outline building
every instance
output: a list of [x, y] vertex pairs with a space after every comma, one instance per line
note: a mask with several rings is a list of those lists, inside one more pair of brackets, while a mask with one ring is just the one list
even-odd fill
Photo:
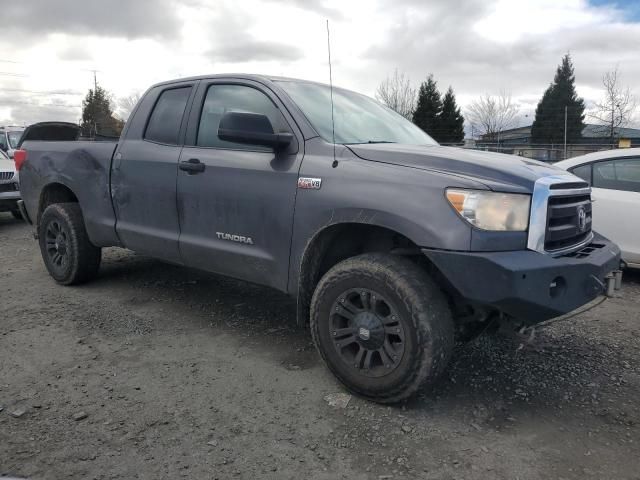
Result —
[[[559, 161], [565, 158], [564, 144], [531, 144], [531, 125], [502, 131], [496, 136], [483, 135], [476, 142], [476, 149], [495, 151], [512, 154], [549, 162]], [[567, 145], [566, 158], [577, 156], [596, 151], [618, 148], [640, 147], [640, 129], [630, 128], [615, 128], [615, 141], [611, 142], [610, 133], [607, 126], [601, 125], [587, 124], [583, 130], [582, 137], [579, 141]]]

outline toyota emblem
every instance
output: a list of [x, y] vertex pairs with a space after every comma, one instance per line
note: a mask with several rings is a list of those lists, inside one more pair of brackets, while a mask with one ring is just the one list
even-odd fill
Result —
[[579, 207], [578, 208], [578, 228], [580, 232], [584, 232], [586, 230], [587, 226], [587, 215], [585, 210], [583, 206]]

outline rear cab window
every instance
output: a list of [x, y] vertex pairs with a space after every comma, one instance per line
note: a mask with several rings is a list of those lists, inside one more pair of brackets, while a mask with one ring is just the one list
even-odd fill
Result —
[[144, 136], [145, 140], [163, 144], [176, 145], [179, 143], [180, 130], [182, 123], [185, 110], [188, 102], [192, 87], [186, 85], [185, 87], [171, 88], [163, 91], [158, 98], [149, 118]]

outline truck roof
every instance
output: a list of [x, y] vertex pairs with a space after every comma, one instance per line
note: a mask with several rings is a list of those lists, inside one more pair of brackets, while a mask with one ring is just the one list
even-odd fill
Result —
[[310, 80], [279, 76], [255, 74], [237, 73], [225, 73], [223, 74], [214, 74], [194, 76], [175, 79], [156, 83], [151, 88], [183, 82], [209, 79], [222, 78], [227, 79], [231, 78], [256, 81], [262, 83], [266, 83], [276, 81], [290, 81], [301, 82], [325, 86], [330, 86], [327, 84]]

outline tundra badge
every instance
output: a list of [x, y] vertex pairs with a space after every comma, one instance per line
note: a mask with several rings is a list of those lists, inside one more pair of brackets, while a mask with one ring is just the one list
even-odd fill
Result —
[[254, 243], [251, 237], [242, 236], [238, 235], [220, 232], [216, 232], [216, 234], [219, 239], [233, 241], [233, 242], [242, 243], [250, 245], [253, 245]]

